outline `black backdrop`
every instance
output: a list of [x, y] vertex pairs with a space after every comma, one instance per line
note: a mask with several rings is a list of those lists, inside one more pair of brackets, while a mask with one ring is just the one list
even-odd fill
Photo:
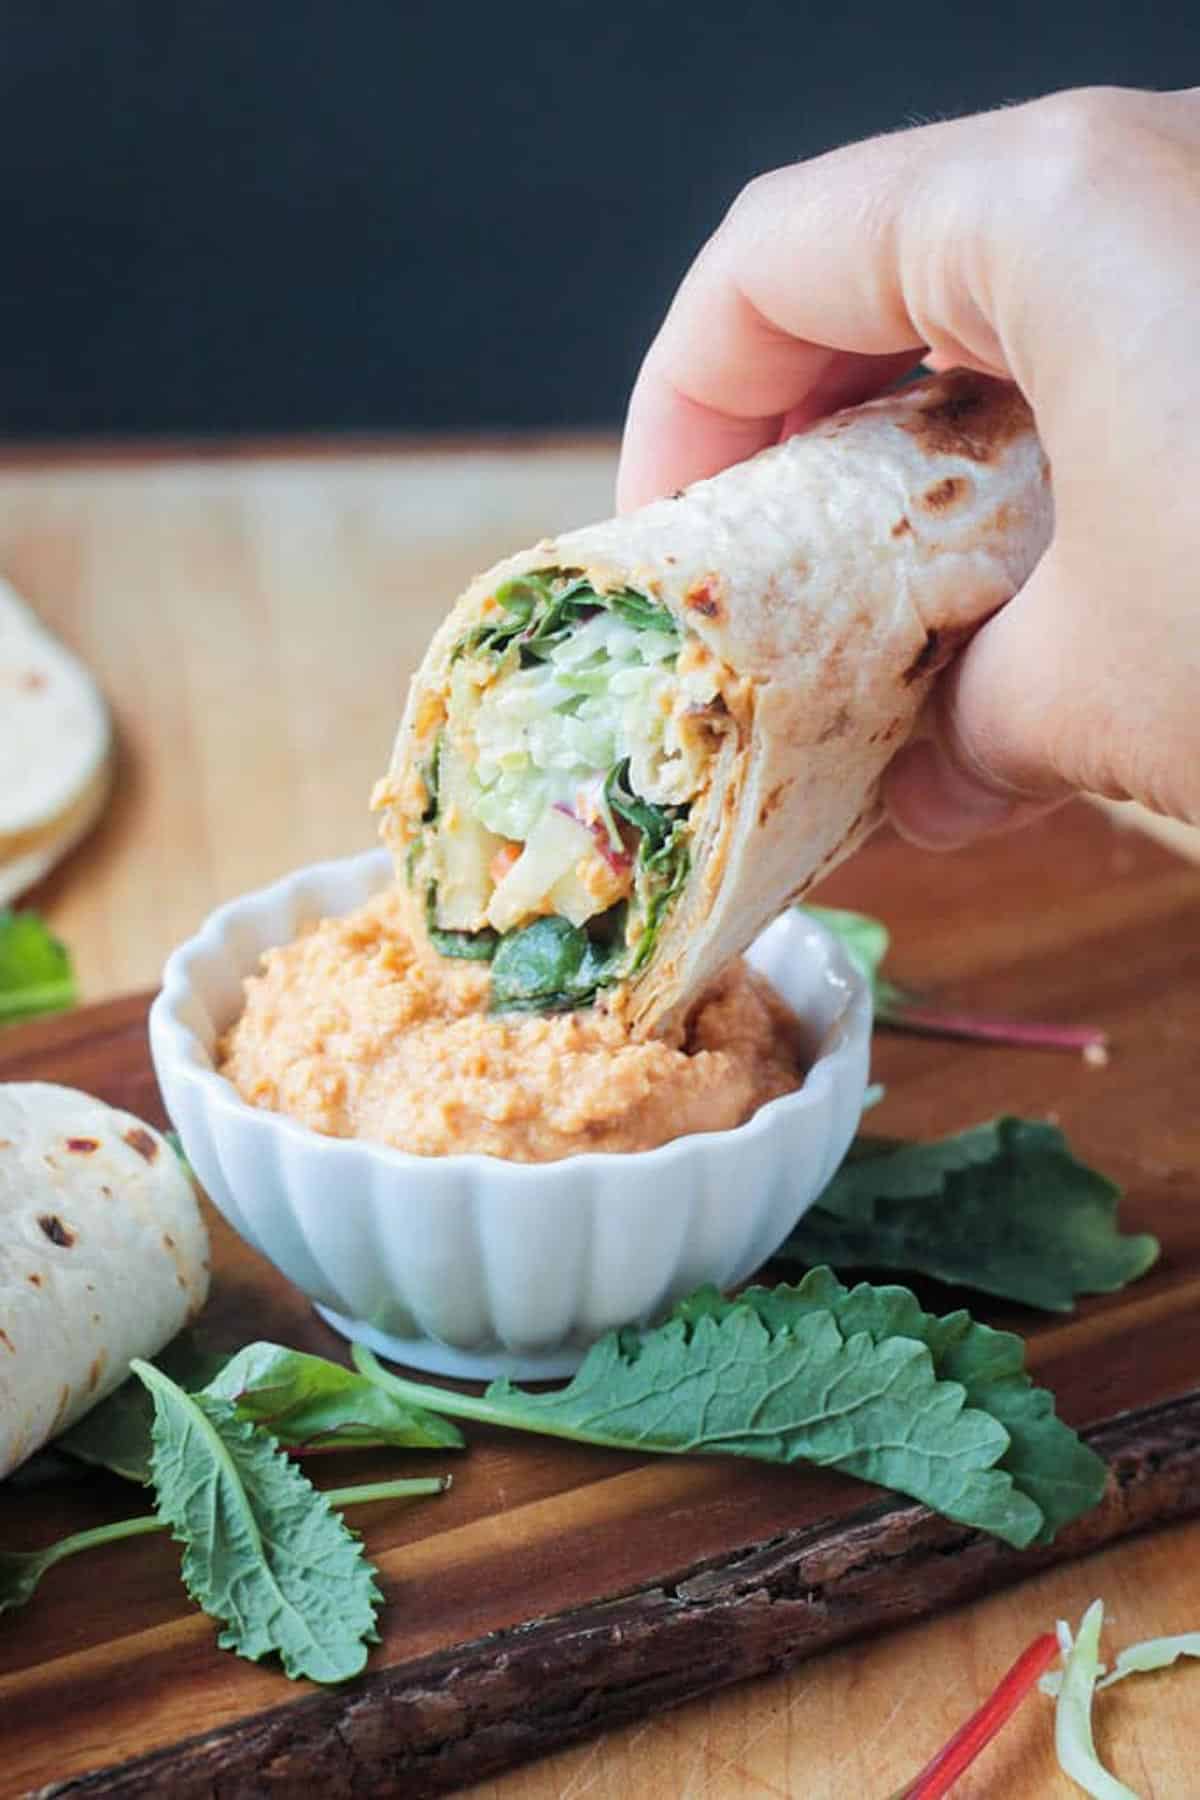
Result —
[[1166, 87], [1200, 82], [1200, 2], [1186, 0], [1012, 0], [1004, 6], [934, 1], [920, 8], [799, 0], [454, 5], [380, 0], [7, 0], [0, 12], [0, 172], [5, 268], [0, 294], [0, 434], [32, 435], [585, 425], [616, 422], [641, 350], [688, 259], [744, 180], [756, 171], [877, 130], [1094, 80]]

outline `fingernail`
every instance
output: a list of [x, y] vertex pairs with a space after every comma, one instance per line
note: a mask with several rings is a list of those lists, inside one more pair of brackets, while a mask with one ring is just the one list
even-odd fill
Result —
[[987, 787], [958, 768], [932, 740], [919, 740], [904, 747], [894, 758], [884, 777], [884, 801], [889, 816], [898, 833], [916, 846], [942, 851], [956, 848], [990, 832], [1011, 827], [1046, 809], [1035, 803], [1022, 801]]

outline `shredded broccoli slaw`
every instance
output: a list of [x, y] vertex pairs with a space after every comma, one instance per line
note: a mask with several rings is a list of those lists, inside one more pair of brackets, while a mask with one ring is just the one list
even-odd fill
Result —
[[601, 989], [642, 969], [688, 873], [689, 811], [709, 782], [715, 745], [728, 722], [716, 659], [687, 642], [668, 611], [631, 589], [604, 594], [572, 571], [548, 571], [515, 579], [498, 591], [484, 621], [459, 641], [453, 653], [445, 710], [423, 777], [427, 803], [408, 861], [409, 882], [424, 894], [430, 938], [442, 954], [493, 961], [493, 1007], [541, 1010], [587, 1005]]

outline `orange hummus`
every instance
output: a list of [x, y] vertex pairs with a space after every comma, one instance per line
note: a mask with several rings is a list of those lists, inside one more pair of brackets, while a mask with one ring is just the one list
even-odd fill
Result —
[[285, 1114], [326, 1135], [370, 1139], [423, 1155], [480, 1152], [519, 1162], [550, 1161], [585, 1151], [640, 1151], [690, 1133], [731, 1129], [765, 1103], [802, 1085], [806, 1066], [801, 1026], [768, 985], [739, 961], [725, 971], [672, 1040], [632, 1041], [618, 1019], [595, 1008], [566, 1014], [487, 1014], [488, 965], [452, 961], [414, 943], [406, 930], [400, 897], [389, 889], [350, 917], [326, 920], [291, 944], [267, 953], [260, 973], [245, 981], [245, 1009], [218, 1046], [218, 1066], [250, 1104]]

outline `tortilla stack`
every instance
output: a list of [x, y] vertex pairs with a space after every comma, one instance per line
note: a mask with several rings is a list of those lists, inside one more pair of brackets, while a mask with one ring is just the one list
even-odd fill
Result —
[[130, 1358], [154, 1356], [200, 1309], [208, 1292], [209, 1243], [191, 1178], [166, 1139], [142, 1121], [76, 1090], [42, 1083], [0, 1084], [0, 1478], [77, 1419], [126, 1379]]
[[1013, 386], [959, 370], [913, 382], [881, 400], [837, 414], [759, 456], [635, 513], [540, 542], [476, 578], [436, 634], [412, 684], [389, 771], [374, 799], [419, 931], [441, 955], [491, 958], [493, 1007], [531, 1011], [598, 1003], [616, 1010], [639, 1036], [665, 1027], [774, 916], [847, 857], [878, 823], [880, 775], [914, 728], [933, 679], [978, 625], [1020, 589], [1046, 547], [1053, 523], [1049, 471], [1027, 405]]
[[79, 660], [49, 633], [9, 585], [0, 580], [0, 905], [15, 897], [44, 876], [92, 826], [105, 804], [111, 782], [112, 732], [108, 712], [94, 682]]

